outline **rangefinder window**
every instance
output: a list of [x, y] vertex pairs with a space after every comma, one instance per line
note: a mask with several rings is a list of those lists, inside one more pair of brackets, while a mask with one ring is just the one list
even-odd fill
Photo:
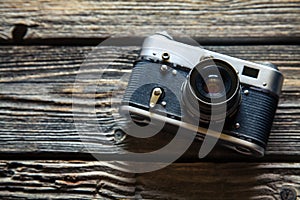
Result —
[[253, 78], [257, 78], [258, 76], [259, 71], [260, 70], [256, 69], [250, 67], [244, 66], [243, 70], [242, 75], [248, 76]]

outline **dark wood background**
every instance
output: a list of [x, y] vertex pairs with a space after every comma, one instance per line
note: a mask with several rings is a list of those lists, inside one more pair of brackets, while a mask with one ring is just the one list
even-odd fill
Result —
[[[259, 0], [247, 1], [243, 0], [193, 1], [128, 1], [64, 0], [11, 1], [5, 0], [0, 2], [0, 146], [0, 199], [269, 199], [295, 199], [300, 197], [300, 109], [299, 101], [300, 93], [300, 42], [300, 0], [279, 0], [275, 1]], [[84, 146], [74, 124], [71, 95], [75, 94], [74, 102], [84, 105], [84, 101], [88, 96], [83, 90], [72, 88], [76, 75], [85, 57], [97, 44], [111, 36], [118, 37], [128, 37], [139, 34], [148, 35], [161, 30], [177, 31], [192, 37], [207, 49], [252, 61], [270, 61], [277, 65], [285, 77], [283, 89], [265, 157], [260, 159], [250, 159], [221, 148], [215, 150], [205, 159], [199, 160], [194, 155], [198, 148], [192, 148], [176, 163], [156, 172], [137, 174], [124, 172], [108, 160], [96, 161]], [[99, 122], [108, 127], [113, 127], [116, 122], [112, 118], [109, 108], [110, 88], [118, 82], [118, 76], [130, 72], [140, 46], [135, 45], [119, 47], [109, 46], [103, 48], [103, 57], [92, 59], [91, 63], [95, 65], [105, 65], [115, 61], [106, 80], [101, 80], [97, 93], [97, 115]], [[90, 132], [85, 136], [94, 152], [112, 155], [122, 152], [135, 142], [129, 139], [118, 145], [114, 144], [114, 135], [112, 130], [102, 134]], [[116, 59], [114, 54], [123, 50], [134, 53]], [[87, 80], [83, 85], [96, 84], [95, 80]], [[87, 112], [82, 118], [88, 121], [89, 116]], [[136, 151], [140, 149], [140, 145], [133, 145]]]

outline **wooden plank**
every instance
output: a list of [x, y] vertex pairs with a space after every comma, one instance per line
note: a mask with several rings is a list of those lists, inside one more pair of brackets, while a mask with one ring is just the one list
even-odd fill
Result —
[[205, 199], [226, 199], [230, 200], [239, 199], [262, 199], [275, 200], [284, 199], [280, 195], [284, 188], [295, 191], [298, 197], [290, 199], [298, 199], [300, 195], [300, 188], [299, 163], [250, 163], [207, 163], [183, 164], [176, 163], [162, 170], [142, 175], [137, 177], [137, 182], [142, 184], [141, 196], [146, 199], [188, 199], [192, 200]]
[[112, 164], [108, 162], [93, 162], [71, 161], [0, 161], [0, 198], [3, 199], [77, 199], [85, 200], [94, 199], [131, 199], [135, 198], [135, 194], [136, 182], [134, 174], [123, 172]]
[[[250, 1], [242, 0], [200, 1], [202, 2], [184, 0], [180, 1], [115, 1], [109, 0], [103, 1], [89, 0], [71, 0], [66, 2], [59, 0], [52, 1], [46, 0], [31, 1], [27, 0], [15, 1], [5, 0], [0, 3], [0, 30], [2, 41], [13, 39], [18, 42], [24, 38], [29, 39], [64, 38], [105, 38], [112, 35], [126, 36], [151, 34], [156, 31], [167, 30], [177, 31], [191, 36], [200, 38], [204, 37], [217, 38], [235, 38], [232, 42], [237, 40], [236, 38], [256, 38], [261, 41], [265, 41], [273, 37], [281, 38], [282, 41], [287, 41], [291, 38], [295, 38], [294, 42], [298, 41], [300, 34], [300, 17], [299, 0], [280, 0], [276, 1], [260, 0], [254, 0]], [[86, 43], [91, 42], [86, 39]]]
[[[109, 107], [111, 92], [123, 74], [129, 73], [137, 54], [138, 47], [104, 47], [100, 57], [92, 58], [90, 64], [94, 67], [88, 72], [93, 72], [100, 66], [105, 66], [113, 62], [97, 90], [97, 120], [93, 119], [87, 114], [82, 116], [90, 126], [95, 126], [98, 122], [107, 127], [107, 133], [90, 132], [86, 134], [84, 138], [80, 137], [74, 124], [72, 108], [72, 92], [75, 93], [75, 103], [84, 105], [88, 103], [86, 97], [91, 97], [89, 92], [74, 90], [73, 85], [77, 71], [84, 59], [92, 47], [61, 47], [31, 46], [27, 47], [17, 46], [2, 46], [0, 50], [1, 59], [0, 68], [0, 150], [0, 154], [15, 153], [29, 153], [25, 155], [31, 157], [35, 153], [49, 153], [54, 152], [67, 153], [74, 153], [74, 157], [79, 153], [89, 153], [82, 142], [83, 138], [93, 152], [108, 154], [120, 153], [127, 147], [125, 144], [115, 145], [113, 132], [116, 122], [112, 117], [112, 111]], [[207, 48], [212, 50], [253, 61], [270, 61], [276, 64], [284, 74], [285, 78], [284, 86], [266, 154], [266, 159], [284, 160], [291, 157], [295, 160], [299, 160], [300, 123], [299, 90], [300, 83], [299, 56], [299, 46], [208, 46]], [[99, 80], [86, 80], [81, 84], [85, 86], [95, 84]], [[116, 58], [116, 53], [131, 51], [131, 53]]]
[[113, 164], [106, 162], [61, 161], [22, 161], [18, 160], [8, 161], [1, 160], [0, 163], [0, 198], [3, 199], [189, 199], [193, 200], [204, 199], [228, 199], [232, 200], [249, 199], [280, 199], [280, 194], [285, 187], [296, 191], [299, 198], [300, 184], [300, 163], [193, 163], [177, 163], [155, 172], [135, 175], [115, 169]]

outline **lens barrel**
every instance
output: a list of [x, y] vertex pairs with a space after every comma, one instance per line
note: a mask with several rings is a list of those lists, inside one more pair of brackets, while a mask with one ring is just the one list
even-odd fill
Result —
[[222, 120], [226, 117], [232, 116], [237, 110], [241, 100], [240, 85], [238, 76], [235, 70], [231, 65], [224, 61], [217, 59], [207, 59], [198, 63], [190, 72], [187, 80], [184, 84], [183, 89], [183, 101], [187, 108], [187, 109], [192, 115], [199, 116], [201, 121], [215, 121]]

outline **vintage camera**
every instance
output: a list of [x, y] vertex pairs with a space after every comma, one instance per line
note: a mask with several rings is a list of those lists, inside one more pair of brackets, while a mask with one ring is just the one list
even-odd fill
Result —
[[[218, 136], [219, 143], [229, 147], [241, 153], [258, 157], [263, 156], [271, 129], [283, 81], [283, 76], [274, 65], [267, 63], [258, 64], [203, 49], [199, 47], [186, 44], [174, 40], [165, 31], [148, 37], [144, 41], [139, 59], [135, 64], [120, 109], [120, 113], [127, 113], [126, 116], [140, 125], [150, 123], [150, 117], [166, 122], [170, 126], [175, 127], [182, 126], [186, 129], [194, 130], [204, 138], [209, 123], [223, 123], [224, 125]], [[197, 121], [195, 129], [195, 124], [189, 123], [189, 120]]]

